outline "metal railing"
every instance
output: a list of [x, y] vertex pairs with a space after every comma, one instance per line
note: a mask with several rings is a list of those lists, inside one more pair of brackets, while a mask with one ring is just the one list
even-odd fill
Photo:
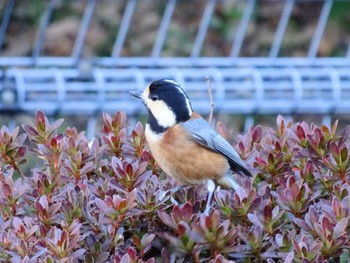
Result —
[[[274, 114], [315, 113], [324, 115], [324, 122], [328, 122], [332, 113], [346, 114], [350, 113], [350, 44], [342, 57], [317, 57], [324, 33], [329, 22], [329, 17], [333, 6], [341, 1], [337, 0], [307, 1], [321, 7], [310, 43], [302, 57], [290, 57], [280, 56], [284, 38], [293, 15], [294, 8], [300, 3], [306, 1], [294, 0], [278, 1], [280, 15], [267, 55], [262, 57], [250, 57], [242, 56], [247, 33], [251, 24], [257, 23], [254, 17], [262, 1], [248, 0], [239, 2], [242, 11], [231, 44], [231, 49], [226, 55], [211, 57], [203, 55], [207, 36], [219, 5], [226, 1], [207, 0], [197, 24], [197, 31], [188, 55], [167, 57], [163, 55], [169, 30], [179, 3], [184, 1], [168, 0], [163, 9], [158, 30], [149, 55], [141, 56], [123, 55], [128, 35], [139, 1], [135, 0], [124, 1], [123, 13], [111, 52], [109, 57], [86, 57], [82, 55], [87, 35], [97, 7], [101, 1], [87, 0], [75, 42], [70, 55], [63, 57], [43, 56], [42, 51], [46, 33], [58, 0], [49, 0], [41, 17], [31, 54], [27, 56], [0, 57], [0, 95], [10, 90], [15, 92], [15, 103], [0, 102], [0, 112], [33, 112], [40, 108], [48, 114], [76, 115], [83, 114], [95, 116], [104, 111], [109, 112], [124, 110], [129, 114], [144, 112], [143, 105], [130, 99], [126, 91], [133, 89], [143, 89], [152, 80], [165, 77], [173, 78], [180, 82], [188, 93], [196, 110], [202, 113], [209, 113], [206, 78], [210, 77], [215, 103], [216, 112], [240, 114], [251, 116], [257, 113], [266, 114]], [[0, 49], [4, 44], [8, 27], [15, 4], [15, 0], [8, 0], [2, 11], [2, 19], [0, 29]], [[252, 123], [252, 118], [247, 116], [246, 127]]]

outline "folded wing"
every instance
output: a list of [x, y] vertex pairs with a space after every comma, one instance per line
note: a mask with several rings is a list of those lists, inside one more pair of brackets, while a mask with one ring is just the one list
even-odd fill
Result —
[[242, 160], [239, 155], [227, 141], [213, 129], [211, 127], [204, 119], [200, 118], [195, 118], [197, 119], [192, 119], [181, 124], [188, 132], [191, 136], [194, 141], [203, 146], [211, 150], [221, 154], [226, 157], [232, 170], [242, 175], [252, 176], [250, 172], [247, 168], [245, 164]]

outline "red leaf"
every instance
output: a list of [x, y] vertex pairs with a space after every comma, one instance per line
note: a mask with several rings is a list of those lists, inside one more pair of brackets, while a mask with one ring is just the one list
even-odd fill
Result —
[[177, 227], [177, 231], [180, 237], [181, 237], [185, 234], [187, 229], [186, 228], [183, 224], [180, 224], [183, 222], [180, 222]]
[[223, 137], [226, 139], [229, 137], [229, 133], [225, 125], [220, 121], [218, 121], [216, 127], [217, 132]]
[[27, 151], [27, 147], [25, 146], [21, 146], [23, 147], [19, 147], [18, 152], [19, 157], [23, 157], [26, 153]]
[[300, 140], [304, 140], [306, 137], [305, 131], [304, 130], [302, 126], [300, 125], [299, 124], [296, 128], [296, 133], [298, 137]]
[[315, 139], [318, 143], [322, 141], [320, 140], [323, 140], [323, 136], [324, 138], [322, 131], [319, 127], [317, 127], [314, 132], [315, 134]]
[[37, 132], [32, 126], [25, 124], [26, 125], [22, 125], [22, 127], [29, 136], [38, 136], [39, 134]]
[[263, 213], [266, 221], [268, 222], [269, 221], [272, 219], [272, 210], [271, 206], [267, 205], [268, 206], [265, 206]]
[[56, 138], [52, 138], [51, 141], [51, 146], [56, 149], [58, 145], [57, 143], [57, 139]]
[[161, 210], [157, 210], [159, 211], [157, 212], [160, 219], [161, 219], [163, 223], [172, 228], [175, 229], [177, 228], [177, 226], [172, 217], [167, 213]]
[[259, 157], [258, 158], [257, 156], [256, 161], [259, 166], [266, 166], [267, 165], [266, 161]]
[[314, 173], [313, 172], [313, 162], [310, 160], [308, 160], [305, 165], [304, 169], [305, 173], [310, 174]]
[[259, 142], [261, 139], [262, 134], [262, 130], [261, 125], [260, 127], [259, 125], [255, 127], [252, 134], [252, 142], [255, 143]]
[[39, 201], [37, 201], [36, 203], [35, 201], [35, 206], [37, 210], [39, 215], [43, 215], [44, 213], [44, 209], [42, 205], [41, 205]]
[[133, 168], [131, 164], [129, 163], [128, 163], [125, 170], [126, 174], [131, 175], [133, 174]]
[[213, 225], [212, 218], [210, 216], [206, 216], [205, 219], [205, 223], [202, 227], [209, 229], [213, 227]]
[[330, 234], [333, 228], [333, 227], [329, 219], [325, 216], [323, 216], [321, 222], [322, 230], [324, 235], [327, 236], [329, 235], [327, 234]]
[[189, 219], [193, 214], [193, 207], [190, 203], [186, 203], [183, 207], [181, 213], [182, 211], [182, 218], [184, 218]]
[[280, 115], [278, 115], [277, 118], [277, 125], [279, 129], [280, 135], [282, 135], [285, 131], [285, 122], [284, 118]]
[[335, 240], [339, 238], [341, 236], [346, 234], [345, 228], [346, 230], [348, 223], [348, 218], [343, 218], [338, 222], [334, 228], [332, 238]]
[[36, 128], [41, 131], [46, 131], [46, 117], [42, 111], [40, 110], [38, 111], [37, 111], [35, 119], [36, 119]]
[[338, 146], [335, 142], [332, 141], [330, 145], [330, 150], [334, 158], [337, 163], [340, 163], [340, 150]]
[[7, 199], [11, 198], [12, 192], [10, 187], [7, 183], [3, 183], [2, 186], [2, 191], [5, 196]]

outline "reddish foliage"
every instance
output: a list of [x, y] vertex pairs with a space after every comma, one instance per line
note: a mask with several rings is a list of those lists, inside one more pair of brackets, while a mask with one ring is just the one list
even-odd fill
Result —
[[[223, 189], [215, 193], [213, 208], [209, 216], [203, 214], [207, 192], [204, 187], [186, 187], [174, 193], [170, 190], [176, 186], [176, 182], [162, 173], [158, 168], [146, 145], [143, 127], [139, 122], [130, 130], [124, 113], [119, 112], [113, 117], [103, 114], [104, 123], [100, 138], [89, 142], [83, 133], [79, 133], [75, 128], [68, 128], [60, 134], [57, 130], [62, 125], [62, 119], [50, 124], [44, 113], [39, 111], [33, 124], [22, 126], [26, 133], [19, 135], [19, 127], [11, 132], [4, 126], [0, 131], [0, 261], [25, 262], [151, 262], [180, 260], [197, 262], [258, 261], [275, 262], [321, 262], [328, 260], [347, 262], [349, 253], [350, 203], [350, 151], [349, 127], [337, 135], [337, 121], [331, 128], [304, 123], [286, 123], [282, 116], [277, 117], [277, 129], [258, 126], [251, 128], [246, 134], [239, 136], [236, 148], [254, 174], [254, 178], [236, 178], [246, 190], [237, 192]], [[33, 152], [43, 161], [41, 166], [33, 168], [29, 174], [24, 174], [23, 165], [28, 157], [27, 151]], [[230, 136], [223, 124], [219, 123], [218, 131], [226, 136]], [[24, 145], [28, 137], [30, 144]]]

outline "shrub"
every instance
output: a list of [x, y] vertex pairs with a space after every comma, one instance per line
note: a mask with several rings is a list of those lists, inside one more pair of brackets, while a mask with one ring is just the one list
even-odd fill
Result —
[[[245, 134], [238, 137], [237, 150], [253, 172], [254, 178], [237, 178], [246, 190], [235, 193], [230, 190], [216, 191], [212, 211], [208, 217], [203, 214], [207, 192], [204, 186], [186, 187], [173, 194], [176, 182], [162, 173], [146, 146], [143, 126], [138, 122], [133, 129], [128, 127], [125, 114], [119, 111], [114, 117], [103, 114], [103, 128], [99, 139], [88, 141], [84, 134], [71, 127], [58, 134], [62, 119], [50, 124], [43, 112], [38, 111], [34, 123], [22, 126], [25, 132], [20, 134], [18, 128], [11, 132], [4, 125], [0, 132], [0, 262], [156, 262], [187, 261], [225, 262], [232, 259], [241, 262], [322, 262], [326, 261], [349, 262], [350, 174], [350, 151], [349, 127], [337, 134], [337, 121], [331, 128], [304, 123], [287, 123], [280, 115], [277, 119], [277, 129], [258, 126], [252, 128]], [[28, 172], [23, 170], [29, 151], [42, 160], [41, 165]], [[220, 122], [218, 129], [224, 136], [228, 134]]]

